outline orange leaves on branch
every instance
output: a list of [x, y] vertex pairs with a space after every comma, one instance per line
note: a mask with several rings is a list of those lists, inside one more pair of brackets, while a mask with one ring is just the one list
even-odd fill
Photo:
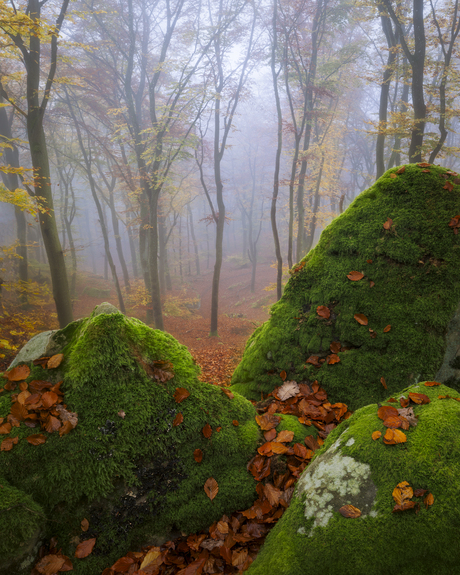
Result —
[[212, 477], [208, 479], [207, 480], [204, 485], [204, 490], [206, 494], [211, 501], [215, 498], [219, 490], [219, 487], [217, 481], [213, 478]]
[[364, 314], [358, 313], [356, 314], [354, 314], [354, 318], [359, 324], [364, 326], [368, 325], [368, 319]]
[[92, 553], [94, 546], [96, 542], [96, 538], [92, 538], [78, 544], [74, 554], [75, 557], [80, 559], [84, 558], [88, 556]]
[[178, 413], [175, 417], [173, 423], [173, 427], [180, 425], [183, 422], [184, 418], [182, 413]]
[[388, 428], [384, 436], [383, 440], [386, 445], [392, 445], [406, 442], [407, 438], [405, 434], [401, 431], [397, 429]]
[[348, 518], [356, 518], [361, 516], [361, 511], [357, 508], [352, 505], [348, 504], [343, 506], [339, 509], [339, 511], [343, 517]]
[[194, 458], [197, 463], [201, 463], [201, 462], [203, 458], [203, 453], [201, 449], [197, 448], [198, 449], [195, 449], [193, 454], [194, 456]]
[[274, 428], [279, 424], [281, 420], [281, 416], [277, 416], [267, 413], [255, 416], [255, 419], [260, 428], [264, 431], [268, 431]]
[[16, 382], [24, 380], [30, 375], [30, 368], [26, 365], [22, 365], [15, 367], [9, 371], [3, 374], [10, 382]]
[[190, 392], [187, 389], [183, 388], [176, 388], [175, 392], [174, 393], [174, 398], [177, 403], [180, 403], [190, 396]]
[[330, 311], [328, 307], [324, 306], [318, 306], [316, 311], [317, 311], [318, 316], [322, 317], [320, 318], [329, 319], [330, 317]]
[[208, 439], [210, 438], [212, 434], [212, 429], [208, 422], [203, 428], [202, 431], [203, 435]]
[[49, 369], [54, 369], [58, 367], [61, 363], [64, 357], [65, 356], [62, 353], [54, 355], [48, 360], [46, 366]]
[[351, 281], [358, 281], [362, 279], [363, 279], [364, 275], [363, 273], [356, 271], [351, 271], [347, 276], [347, 278]]

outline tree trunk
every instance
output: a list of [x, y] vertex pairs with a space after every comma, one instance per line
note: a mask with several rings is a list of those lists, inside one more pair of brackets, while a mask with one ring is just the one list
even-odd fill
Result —
[[201, 275], [200, 268], [200, 263], [198, 246], [194, 230], [193, 220], [193, 216], [191, 208], [188, 202], [187, 207], [189, 217], [191, 234], [194, 250], [195, 255], [195, 259], [196, 275], [199, 276]]

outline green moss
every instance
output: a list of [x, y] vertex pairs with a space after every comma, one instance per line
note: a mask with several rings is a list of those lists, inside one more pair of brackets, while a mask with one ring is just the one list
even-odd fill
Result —
[[[397, 574], [404, 575], [457, 574], [460, 557], [460, 549], [458, 544], [460, 485], [457, 480], [460, 472], [460, 437], [457, 430], [460, 420], [460, 403], [452, 399], [438, 399], [438, 395], [459, 396], [454, 390], [444, 386], [432, 388], [414, 386], [401, 393], [406, 396], [409, 391], [423, 393], [431, 397], [431, 403], [414, 407], [414, 412], [418, 419], [418, 425], [407, 430], [407, 443], [391, 446], [385, 445], [382, 440], [373, 441], [371, 435], [374, 430], [387, 431], [377, 414], [377, 404], [363, 407], [333, 431], [315, 458], [319, 457], [344, 433], [340, 449], [342, 453], [370, 466], [372, 480], [378, 488], [374, 508], [378, 512], [374, 518], [369, 515], [355, 519], [347, 519], [335, 512], [326, 527], [315, 527], [312, 537], [308, 536], [314, 519], [307, 520], [304, 515], [307, 501], [295, 494], [288, 510], [269, 536], [257, 559], [249, 571], [249, 575], [258, 575], [276, 573], [282, 575], [350, 575], [358, 573], [373, 575]], [[397, 513], [391, 513], [395, 504], [392, 493], [397, 484], [406, 480], [414, 489], [424, 488], [434, 495], [434, 504], [426, 510], [422, 501], [417, 513], [413, 510]], [[352, 437], [355, 442], [348, 446], [344, 445]]]
[[0, 417], [5, 417], [9, 414], [11, 407], [11, 402], [10, 395], [0, 395]]
[[[0, 468], [10, 483], [31, 496], [58, 525], [50, 523], [48, 536], [57, 536], [64, 553], [72, 557], [76, 545], [74, 537], [82, 536], [79, 522], [87, 516], [91, 527], [82, 537], [97, 539], [92, 560], [74, 561], [74, 572], [83, 575], [101, 571], [130, 549], [145, 542], [146, 535], [161, 535], [175, 530], [190, 533], [208, 526], [223, 514], [250, 506], [256, 497], [255, 481], [245, 468], [256, 448], [260, 433], [255, 421], [256, 410], [248, 400], [237, 394], [231, 401], [219, 387], [200, 382], [197, 377], [199, 370], [189, 352], [170, 335], [150, 328], [135, 319], [129, 319], [118, 313], [95, 315], [73, 327], [73, 337], [65, 349], [65, 359], [62, 365], [64, 399], [68, 410], [78, 413], [78, 426], [67, 435], [49, 434], [45, 445], [33, 446], [21, 438], [36, 432], [23, 424], [12, 431], [21, 440], [10, 452], [0, 452]], [[212, 503], [204, 492], [204, 482], [214, 476], [219, 486], [218, 494]], [[174, 379], [158, 382], [151, 366], [155, 363], [166, 371], [173, 369]], [[34, 366], [29, 379], [49, 380], [51, 372]], [[179, 404], [173, 398], [177, 387], [185, 387], [191, 395]], [[210, 440], [204, 437], [202, 430], [207, 423], [214, 429]], [[203, 450], [203, 460], [199, 465], [193, 458], [194, 449]], [[175, 427], [174, 419], [181, 412], [184, 421]]]
[[[243, 359], [235, 371], [232, 382], [242, 394], [251, 398], [272, 392], [281, 370], [289, 370], [289, 378], [298, 381], [318, 381], [325, 389], [331, 402], [343, 401], [352, 409], [368, 404], [417, 381], [433, 379], [441, 364], [446, 346], [445, 331], [460, 301], [460, 238], [448, 225], [451, 218], [460, 212], [460, 186], [455, 185], [452, 192], [445, 190], [444, 167], [430, 167], [430, 173], [424, 173], [415, 165], [407, 165], [404, 174], [389, 178], [397, 169], [390, 170], [369, 189], [361, 194], [344, 213], [335, 219], [323, 232], [319, 244], [303, 259], [305, 266], [292, 275], [279, 302], [272, 307], [270, 320], [256, 330], [247, 343]], [[305, 362], [310, 355], [328, 356], [328, 344], [333, 341], [340, 341], [347, 351], [339, 352], [340, 362], [332, 365], [325, 363], [319, 369]], [[320, 318], [315, 311], [318, 305], [328, 306], [332, 313], [329, 319]], [[366, 275], [361, 281], [349, 281], [346, 276], [352, 270], [360, 271]], [[366, 314], [369, 324], [363, 327], [353, 318], [356, 313]], [[387, 218], [391, 218], [395, 225], [388, 231], [382, 227]], [[385, 376], [388, 393], [379, 382]], [[391, 325], [391, 330], [384, 333], [386, 325]]]

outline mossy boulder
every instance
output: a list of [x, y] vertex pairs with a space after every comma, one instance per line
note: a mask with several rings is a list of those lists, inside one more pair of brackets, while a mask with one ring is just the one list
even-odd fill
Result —
[[[292, 275], [279, 302], [272, 306], [270, 319], [256, 330], [248, 340], [242, 361], [234, 372], [232, 389], [255, 401], [281, 384], [280, 373], [286, 371], [288, 379], [299, 381], [318, 381], [328, 394], [331, 402], [345, 402], [352, 410], [370, 403], [383, 400], [389, 394], [419, 381], [434, 379], [441, 366], [453, 368], [443, 369], [444, 383], [460, 390], [460, 306], [460, 236], [451, 221], [460, 211], [460, 179], [443, 167], [408, 165], [389, 170], [370, 188], [359, 195], [354, 202], [323, 231], [318, 245], [291, 271]], [[354, 270], [365, 276], [356, 282], [346, 277]], [[362, 314], [368, 321], [367, 325], [359, 324], [354, 314]], [[329, 363], [334, 348], [340, 361]], [[316, 312], [319, 306], [327, 308], [323, 318]]]
[[[256, 409], [248, 400], [237, 394], [230, 399], [220, 387], [200, 382], [197, 377], [199, 370], [189, 352], [170, 335], [150, 328], [138, 320], [125, 317], [114, 308], [95, 311], [91, 317], [74, 323], [53, 335], [53, 341], [62, 341], [64, 360], [56, 369], [46, 369], [30, 362], [31, 372], [26, 381], [62, 381], [61, 390], [67, 411], [78, 413], [78, 424], [66, 435], [29, 427], [23, 422], [1, 438], [19, 438], [11, 450], [0, 452], [0, 562], [0, 574], [28, 574], [39, 543], [56, 536], [61, 551], [72, 559], [75, 573], [93, 575], [110, 566], [129, 550], [165, 541], [176, 533], [192, 533], [208, 526], [224, 514], [249, 507], [256, 498], [256, 483], [246, 468], [257, 447], [261, 434], [255, 422]], [[0, 396], [0, 416], [6, 419], [18, 390], [4, 390]], [[85, 559], [74, 559], [77, 543], [96, 537], [93, 553]], [[205, 493], [204, 484], [211, 477], [217, 481], [219, 490], [212, 502]], [[31, 445], [25, 438], [41, 431], [47, 438], [43, 445]], [[190, 395], [178, 403], [174, 395], [177, 388], [185, 388]], [[89, 522], [89, 529], [83, 533], [80, 524], [85, 517]], [[194, 450], [202, 450], [202, 462], [195, 461]], [[206, 425], [213, 431], [209, 438], [202, 433]]]
[[[460, 556], [458, 534], [460, 526], [460, 436], [458, 432], [460, 420], [460, 394], [448, 386], [432, 387], [414, 385], [397, 395], [407, 397], [409, 392], [425, 393], [432, 402], [413, 407], [419, 423], [405, 431], [407, 442], [388, 446], [381, 437], [374, 441], [371, 434], [378, 429], [384, 434], [386, 429], [377, 414], [378, 404], [362, 407], [334, 430], [300, 478], [288, 509], [268, 537], [258, 557], [248, 571], [248, 575], [388, 575], [452, 575], [459, 572]], [[399, 483], [406, 481], [414, 489], [427, 489], [424, 495], [410, 498], [417, 504], [413, 508], [393, 513], [395, 502], [393, 491]], [[359, 518], [346, 518], [338, 512], [343, 505], [352, 505], [363, 512]], [[424, 505], [424, 499], [429, 492], [435, 497], [431, 505]], [[438, 395], [452, 397], [439, 400]]]

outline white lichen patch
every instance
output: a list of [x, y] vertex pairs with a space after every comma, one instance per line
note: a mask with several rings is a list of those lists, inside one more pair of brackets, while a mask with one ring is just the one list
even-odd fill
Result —
[[[325, 453], [312, 463], [302, 475], [297, 486], [296, 495], [304, 502], [306, 519], [315, 519], [308, 535], [312, 535], [315, 528], [319, 526], [326, 526], [333, 515], [342, 505], [351, 504], [360, 509], [363, 516], [370, 514], [373, 506], [377, 489], [370, 478], [371, 470], [368, 464], [362, 463], [349, 456], [343, 455], [338, 448], [344, 439], [342, 435]], [[350, 437], [345, 445], [350, 446], [356, 441]]]

